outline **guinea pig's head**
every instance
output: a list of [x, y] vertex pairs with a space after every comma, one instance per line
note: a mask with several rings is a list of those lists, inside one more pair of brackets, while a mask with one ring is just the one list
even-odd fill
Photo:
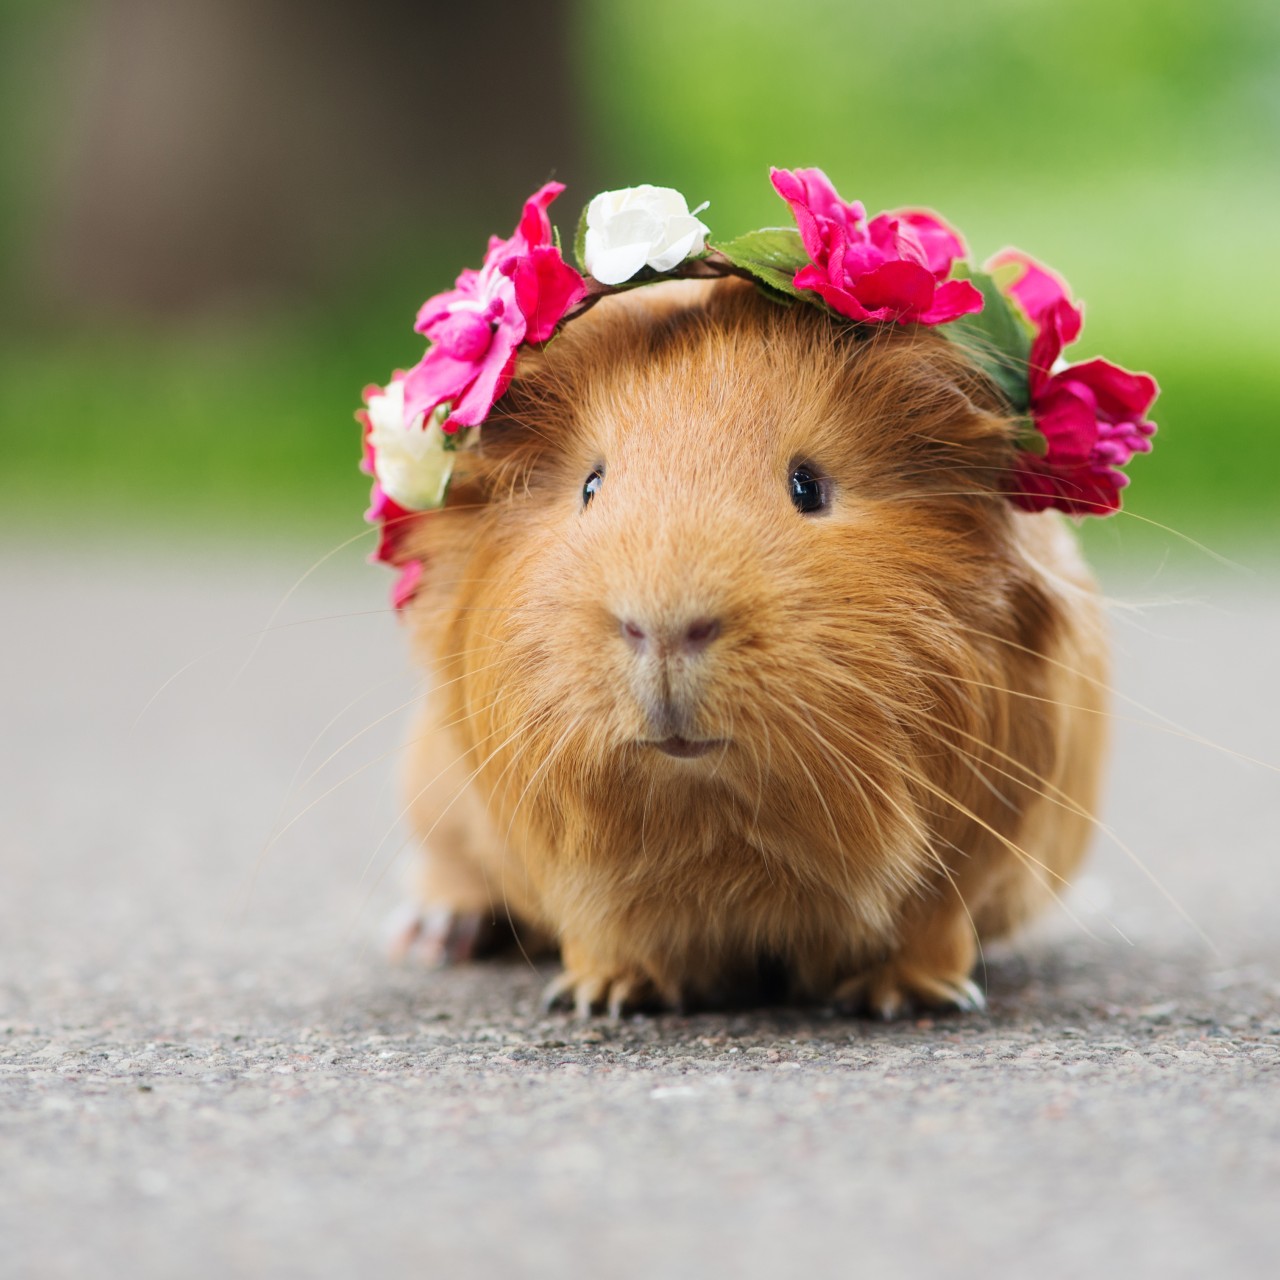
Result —
[[421, 522], [428, 585], [413, 608], [449, 713], [500, 813], [616, 847], [646, 812], [684, 813], [693, 831], [708, 811], [753, 843], [794, 840], [863, 858], [887, 875], [905, 875], [954, 764], [947, 751], [959, 733], [982, 733], [965, 681], [984, 677], [967, 625], [999, 606], [1010, 562], [1011, 510], [998, 491], [1015, 446], [988, 385], [951, 343], [929, 331], [882, 325], [869, 332], [837, 323], [811, 306], [780, 306], [739, 281], [653, 287], [607, 299], [522, 363], [511, 388], [462, 463], [446, 509]]

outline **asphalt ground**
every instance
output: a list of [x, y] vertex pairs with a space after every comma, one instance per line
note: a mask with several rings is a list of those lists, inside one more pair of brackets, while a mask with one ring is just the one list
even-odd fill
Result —
[[416, 686], [384, 595], [387, 579], [351, 551], [322, 564], [268, 620], [312, 556], [214, 547], [159, 548], [115, 540], [63, 550], [7, 538], [0, 566], [0, 1273], [3, 1277], [720, 1275], [1277, 1276], [1280, 1268], [1280, 774], [1241, 757], [1280, 763], [1280, 572], [1194, 565], [1111, 574], [1119, 665], [1116, 752], [1105, 822], [1142, 865], [1106, 838], [1067, 903], [1022, 940], [986, 957], [987, 1013], [879, 1026], [796, 1008], [585, 1023], [537, 1010], [548, 971], [517, 960], [437, 973], [389, 966], [380, 939], [406, 869], [393, 757]]

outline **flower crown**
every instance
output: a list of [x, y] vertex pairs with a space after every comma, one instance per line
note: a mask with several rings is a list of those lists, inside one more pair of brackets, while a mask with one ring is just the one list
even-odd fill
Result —
[[844, 201], [820, 169], [771, 170], [772, 186], [789, 206], [797, 227], [761, 229], [725, 242], [711, 242], [711, 232], [676, 190], [645, 185], [596, 195], [581, 214], [574, 247], [581, 272], [566, 262], [547, 210], [564, 188], [549, 182], [528, 200], [510, 239], [492, 238], [480, 270], [464, 269], [453, 287], [422, 304], [415, 327], [430, 343], [421, 361], [383, 387], [369, 386], [357, 418], [364, 428], [364, 470], [375, 478], [368, 520], [382, 527], [375, 559], [401, 569], [392, 597], [398, 609], [414, 595], [423, 567], [404, 551], [404, 534], [418, 514], [443, 506], [457, 449], [470, 442], [510, 383], [521, 347], [545, 342], [563, 325], [607, 294], [674, 278], [745, 277], [781, 303], [802, 301], [854, 323], [936, 326], [986, 372], [1023, 426], [1006, 488], [1011, 501], [1030, 512], [1054, 507], [1073, 515], [1108, 515], [1119, 509], [1127, 476], [1120, 470], [1136, 452], [1149, 452], [1156, 425], [1145, 418], [1159, 390], [1153, 378], [1098, 359], [1067, 365], [1061, 352], [1079, 336], [1084, 315], [1061, 278], [1020, 251], [1006, 249], [975, 271], [959, 234], [931, 211], [899, 209], [868, 219], [862, 203]]

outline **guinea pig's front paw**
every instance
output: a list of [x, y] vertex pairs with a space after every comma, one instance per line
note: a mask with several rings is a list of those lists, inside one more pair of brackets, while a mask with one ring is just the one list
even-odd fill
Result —
[[432, 969], [465, 962], [491, 952], [501, 945], [500, 931], [491, 911], [464, 911], [445, 906], [424, 907], [407, 903], [387, 924], [387, 950], [390, 958], [397, 962], [410, 961]]
[[562, 1009], [572, 1011], [581, 1019], [605, 1013], [614, 1020], [632, 1012], [654, 1012], [677, 1006], [678, 1000], [662, 993], [651, 979], [637, 972], [611, 974], [566, 968], [544, 991], [542, 1001], [544, 1010]]
[[898, 960], [890, 960], [864, 971], [840, 984], [834, 993], [833, 1002], [839, 1013], [873, 1017], [890, 1021], [924, 1010], [940, 1012], [981, 1012], [987, 1005], [983, 993], [967, 974], [945, 974], [931, 973]]

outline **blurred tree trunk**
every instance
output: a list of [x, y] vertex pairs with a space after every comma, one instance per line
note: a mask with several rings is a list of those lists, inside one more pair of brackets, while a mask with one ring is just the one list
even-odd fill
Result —
[[582, 178], [570, 66], [572, 3], [487, 0], [483, 3], [429, 3], [422, 0], [95, 0], [76, 15], [67, 67], [58, 81], [54, 189], [33, 263], [38, 291], [47, 299], [167, 313], [197, 310], [247, 296], [296, 291], [320, 284], [395, 229], [476, 226], [477, 253], [489, 231], [507, 233], [523, 198], [556, 170]]

